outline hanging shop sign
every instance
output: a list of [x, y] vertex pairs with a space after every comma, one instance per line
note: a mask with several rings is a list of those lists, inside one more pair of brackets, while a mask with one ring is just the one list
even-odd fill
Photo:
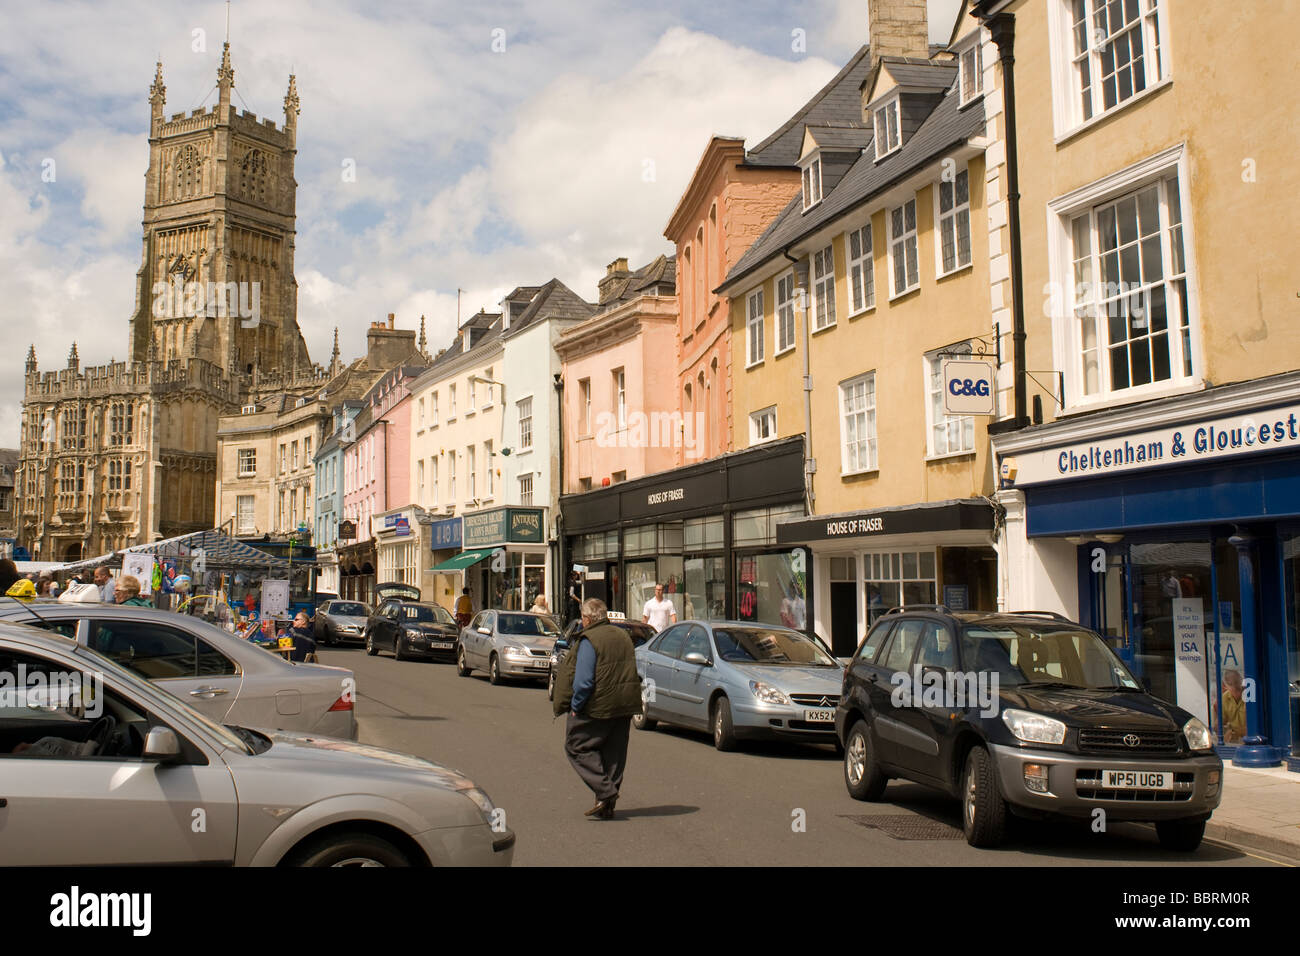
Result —
[[995, 415], [994, 365], [989, 362], [961, 359], [947, 359], [942, 364], [941, 376], [943, 381], [944, 405], [946, 413], [960, 415]]
[[338, 528], [338, 538], [341, 540], [354, 540], [356, 537], [356, 523], [350, 520], [344, 520], [339, 523]]

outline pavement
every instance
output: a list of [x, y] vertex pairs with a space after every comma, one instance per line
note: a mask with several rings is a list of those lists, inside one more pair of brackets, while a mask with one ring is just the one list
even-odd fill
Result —
[[1225, 762], [1223, 799], [1206, 827], [1206, 838], [1276, 856], [1300, 866], [1300, 774], [1281, 768], [1240, 768]]
[[[754, 742], [735, 753], [717, 753], [708, 734], [660, 725], [656, 732], [633, 731], [627, 779], [615, 822], [594, 822], [582, 816], [593, 800], [563, 756], [564, 720], [553, 720], [543, 684], [492, 686], [480, 675], [460, 679], [451, 665], [368, 657], [361, 650], [323, 648], [321, 662], [354, 668], [357, 676], [360, 741], [417, 755], [463, 771], [490, 795], [518, 836], [516, 866], [718, 865], [723, 866], [1086, 866], [1253, 867], [1299, 863], [1298, 853], [1276, 843], [1247, 845], [1239, 830], [1261, 815], [1255, 797], [1296, 783], [1255, 772], [1228, 771], [1223, 807], [1210, 824], [1232, 822], [1237, 829], [1217, 832], [1192, 854], [1171, 853], [1160, 847], [1152, 826], [1116, 823], [1100, 834], [1080, 823], [1016, 821], [1005, 847], [992, 851], [971, 848], [962, 836], [958, 801], [919, 785], [894, 780], [879, 803], [859, 803], [845, 793], [841, 761], [830, 746]], [[1275, 813], [1300, 808], [1300, 791], [1276, 790]]]

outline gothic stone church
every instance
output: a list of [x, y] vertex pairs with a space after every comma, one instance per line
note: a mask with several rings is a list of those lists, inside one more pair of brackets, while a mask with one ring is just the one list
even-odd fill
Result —
[[126, 361], [81, 369], [74, 342], [65, 369], [39, 371], [33, 347], [27, 356], [21, 442], [20, 540], [39, 560], [73, 560], [213, 526], [218, 419], [271, 394], [309, 396], [328, 386], [326, 371], [312, 364], [297, 322], [294, 256], [296, 187], [294, 168], [299, 100], [292, 75], [284, 102], [284, 126], [231, 107], [234, 73], [226, 43], [218, 73], [217, 106], [164, 117], [165, 91], [160, 63], [151, 89], [150, 160], [145, 179], [142, 256]]

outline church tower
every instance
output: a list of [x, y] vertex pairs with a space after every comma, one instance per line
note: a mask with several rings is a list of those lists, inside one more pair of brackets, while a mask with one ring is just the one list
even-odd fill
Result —
[[145, 178], [142, 263], [138, 272], [136, 306], [130, 323], [129, 356], [132, 361], [156, 361], [169, 365], [199, 358], [230, 374], [244, 387], [255, 377], [287, 376], [312, 367], [296, 318], [297, 286], [294, 274], [296, 187], [294, 172], [299, 101], [294, 77], [290, 76], [282, 127], [231, 105], [235, 74], [226, 42], [217, 74], [217, 105], [165, 118], [165, 89], [160, 62], [150, 92], [150, 159]]

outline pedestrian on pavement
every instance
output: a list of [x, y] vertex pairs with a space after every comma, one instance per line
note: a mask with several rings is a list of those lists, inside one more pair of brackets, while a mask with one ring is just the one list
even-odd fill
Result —
[[534, 602], [530, 608], [530, 613], [544, 614], [549, 616], [550, 612], [547, 599], [545, 595], [539, 593], [536, 597]]
[[293, 644], [293, 649], [290, 653], [290, 660], [300, 662], [314, 662], [316, 657], [316, 646], [311, 623], [306, 612], [300, 610], [293, 619], [292, 626], [280, 635], [290, 637]]
[[565, 754], [580, 777], [593, 792], [597, 801], [584, 815], [603, 820], [613, 819], [625, 770], [631, 718], [642, 711], [641, 682], [636, 669], [633, 642], [628, 632], [609, 623], [605, 603], [592, 597], [581, 605], [582, 628], [575, 636], [573, 646], [560, 665], [554, 692], [554, 711], [557, 716], [567, 711]]
[[93, 583], [100, 588], [101, 600], [106, 603], [115, 603], [115, 584], [112, 576], [108, 568], [103, 565], [94, 569]]
[[463, 587], [461, 596], [458, 599], [456, 605], [456, 619], [458, 626], [463, 628], [468, 626], [473, 616], [473, 604], [468, 587]]
[[654, 597], [646, 601], [643, 608], [643, 623], [648, 623], [658, 632], [664, 630], [672, 623], [676, 623], [677, 619], [675, 608], [672, 602], [664, 597], [664, 584], [656, 583], [654, 591]]
[[149, 607], [153, 606], [148, 600], [140, 596], [141, 587], [139, 579], [132, 575], [123, 575], [116, 580], [115, 595], [116, 603], [124, 605]]
[[573, 570], [569, 576], [569, 584], [566, 598], [565, 617], [565, 626], [580, 618], [580, 600], [581, 578], [579, 572]]

